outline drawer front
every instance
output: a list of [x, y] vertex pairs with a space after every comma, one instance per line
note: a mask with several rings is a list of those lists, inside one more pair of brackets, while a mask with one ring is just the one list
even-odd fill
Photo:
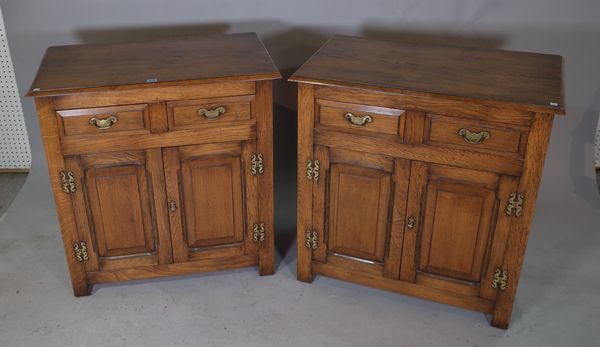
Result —
[[60, 130], [63, 137], [87, 135], [104, 136], [112, 134], [139, 134], [150, 133], [148, 106], [147, 104], [141, 104], [137, 105], [132, 105], [78, 109], [64, 110], [56, 111]]
[[167, 108], [169, 129], [176, 130], [194, 128], [210, 124], [223, 124], [243, 120], [250, 120], [252, 117], [252, 107], [254, 95], [219, 98], [173, 101], [167, 103]]
[[396, 109], [374, 106], [316, 99], [317, 108], [318, 124], [322, 126], [334, 127], [343, 130], [360, 134], [374, 134], [372, 133], [395, 135], [402, 138], [404, 131], [404, 115], [405, 111]]
[[466, 118], [427, 114], [426, 138], [426, 142], [431, 144], [448, 145], [463, 149], [500, 153], [510, 153], [522, 155], [524, 150], [527, 137], [527, 128], [519, 126], [508, 124], [492, 122], [487, 122]]

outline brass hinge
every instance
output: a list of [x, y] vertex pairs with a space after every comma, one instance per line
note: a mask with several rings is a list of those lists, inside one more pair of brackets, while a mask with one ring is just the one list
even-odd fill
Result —
[[259, 224], [255, 223], [253, 226], [253, 235], [252, 240], [255, 242], [263, 242], [265, 239], [265, 226], [264, 222]]
[[318, 240], [316, 231], [307, 230], [306, 232], [305, 245], [308, 249], [315, 250], [316, 250], [318, 246], [317, 241]]
[[78, 244], [76, 241], [73, 246], [76, 259], [79, 262], [83, 262], [88, 260], [89, 258], [87, 250], [87, 246], [86, 242], [82, 241]]
[[307, 178], [310, 180], [318, 181], [319, 179], [319, 174], [320, 164], [319, 160], [314, 160], [314, 161], [309, 159], [307, 162]]
[[513, 208], [515, 211], [514, 215], [517, 217], [521, 217], [522, 215], [522, 210], [523, 210], [522, 206], [524, 199], [524, 195], [521, 193], [511, 193], [508, 202], [505, 212], [509, 217], [513, 214]]
[[77, 189], [76, 187], [74, 175], [72, 171], [60, 171], [60, 176], [62, 187], [63, 192], [69, 194], [75, 193]]
[[251, 158], [251, 171], [252, 175], [264, 174], [264, 170], [263, 155], [260, 153], [256, 153], [258, 154], [253, 154]]
[[508, 274], [507, 270], [504, 270], [500, 268], [497, 268], [494, 273], [494, 274], [491, 287], [495, 289], [499, 289], [503, 291], [507, 288], [508, 282]]

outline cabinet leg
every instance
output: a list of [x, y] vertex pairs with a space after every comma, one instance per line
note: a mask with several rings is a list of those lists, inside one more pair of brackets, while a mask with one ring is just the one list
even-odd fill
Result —
[[510, 315], [508, 316], [499, 312], [494, 312], [491, 320], [490, 325], [501, 329], [508, 329], [510, 322]]
[[513, 305], [512, 302], [505, 302], [500, 296], [496, 303], [496, 307], [494, 310], [490, 323], [493, 327], [504, 329], [508, 329], [510, 323], [512, 312]]
[[272, 252], [268, 252], [267, 250], [262, 250], [260, 251], [259, 260], [259, 272], [260, 276], [264, 276], [273, 275], [275, 271], [274, 264], [274, 256]]
[[90, 285], [85, 281], [78, 281], [72, 280], [72, 285], [74, 296], [79, 297], [89, 296], [91, 293], [91, 285]]
[[[302, 253], [306, 250], [299, 247], [298, 252], [299, 256], [297, 262], [297, 280], [308, 283], [312, 283], [313, 279], [312, 268], [311, 270], [311, 265], [310, 252], [308, 255], [309, 259], [306, 259], [306, 255]], [[300, 256], [301, 254], [305, 256]]]
[[313, 277], [311, 273], [307, 274], [300, 271], [300, 268], [298, 268], [298, 272], [297, 279], [302, 282], [308, 283], [312, 283], [313, 281]]

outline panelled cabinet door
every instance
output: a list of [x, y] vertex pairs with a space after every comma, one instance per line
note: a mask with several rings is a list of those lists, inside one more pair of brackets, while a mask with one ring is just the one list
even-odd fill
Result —
[[[306, 247], [313, 248], [313, 260], [319, 262], [325, 262], [332, 265], [388, 277], [397, 277], [398, 273], [401, 242], [390, 242], [390, 239], [398, 240], [402, 230], [395, 225], [394, 219], [401, 217], [401, 226], [404, 218], [396, 214], [395, 209], [403, 212], [408, 184], [407, 175], [409, 167], [407, 161], [383, 156], [320, 146], [316, 146], [314, 156], [319, 162], [318, 179], [313, 186], [313, 220], [314, 234], [307, 233]], [[312, 242], [311, 235], [317, 237], [316, 242]]]
[[83, 155], [66, 158], [66, 167], [75, 179], [75, 191], [72, 196], [75, 215], [81, 242], [74, 246], [74, 254], [87, 259], [83, 259], [87, 271], [109, 270], [146, 265], [164, 264], [171, 262], [170, 242], [166, 220], [166, 211], [159, 210], [165, 195], [161, 153], [159, 149]]
[[490, 276], [502, 263], [509, 225], [509, 217], [502, 212], [510, 193], [516, 186], [517, 180], [511, 177], [480, 171], [413, 162], [411, 177], [411, 191], [409, 195], [406, 224], [406, 238], [404, 243], [401, 279], [466, 295], [487, 297], [492, 300], [495, 294], [491, 287]]
[[256, 241], [260, 240], [261, 225], [254, 226], [257, 214], [256, 176], [252, 174], [252, 157], [255, 147], [255, 141], [246, 141], [231, 143], [196, 145], [164, 149], [164, 161], [174, 258], [177, 262], [255, 254], [258, 246], [252, 239], [256, 231]]

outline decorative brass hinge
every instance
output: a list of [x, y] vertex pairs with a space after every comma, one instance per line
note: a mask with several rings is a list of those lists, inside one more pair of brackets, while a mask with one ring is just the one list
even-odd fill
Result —
[[74, 175], [72, 171], [60, 171], [60, 177], [62, 185], [62, 189], [64, 193], [70, 194], [75, 193], [77, 189], [76, 187]]
[[508, 274], [507, 270], [504, 270], [500, 268], [497, 268], [494, 273], [494, 274], [491, 287], [495, 289], [499, 289], [503, 291], [507, 288], [508, 282]]
[[521, 193], [511, 193], [508, 202], [505, 212], [509, 217], [513, 214], [513, 208], [515, 211], [514, 215], [517, 217], [521, 217], [522, 215], [522, 210], [523, 210], [522, 206], [524, 199], [524, 195]]
[[314, 160], [314, 161], [309, 159], [307, 162], [307, 178], [310, 180], [318, 181], [319, 179], [319, 174], [320, 164], [319, 160]]
[[255, 223], [253, 226], [253, 236], [252, 238], [253, 242], [263, 242], [265, 239], [265, 226], [264, 222], [259, 224]]
[[318, 246], [317, 241], [317, 232], [315, 231], [307, 230], [306, 232], [305, 245], [308, 249], [315, 250], [316, 250]]
[[86, 242], [83, 241], [78, 244], [77, 241], [73, 246], [76, 259], [79, 262], [83, 262], [88, 260], [89, 259], [87, 250], [87, 246]]
[[254, 175], [263, 174], [264, 172], [263, 155], [260, 153], [256, 154], [253, 154], [251, 158], [251, 171], [252, 175]]

